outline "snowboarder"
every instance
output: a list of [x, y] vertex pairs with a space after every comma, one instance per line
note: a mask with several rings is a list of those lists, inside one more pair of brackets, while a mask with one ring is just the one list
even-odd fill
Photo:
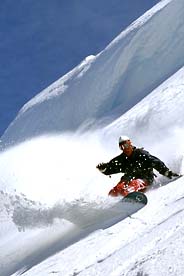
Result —
[[153, 182], [155, 174], [154, 175], [153, 169], [155, 169], [161, 174], [171, 179], [171, 178], [179, 175], [173, 172], [159, 159], [143, 149], [144, 148], [137, 148], [133, 146], [131, 140], [126, 136], [120, 136], [119, 141], [119, 147], [123, 152], [119, 155], [111, 160], [110, 162], [106, 163], [101, 163], [96, 166], [104, 175], [109, 175], [122, 172], [123, 174], [120, 181], [114, 188], [110, 190], [109, 195], [114, 196], [118, 196], [120, 195], [125, 196], [132, 192], [137, 191], [144, 192], [149, 185]]

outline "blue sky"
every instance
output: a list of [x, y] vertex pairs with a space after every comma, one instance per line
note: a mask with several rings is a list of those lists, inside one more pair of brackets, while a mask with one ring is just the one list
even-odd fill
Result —
[[129, 24], [158, 2], [158, 0], [77, 0], [38, 0], [21, 0], [17, 1], [11, 0], [1, 0], [0, 5], [0, 87], [1, 91], [0, 112], [0, 135], [2, 134], [22, 106], [26, 102], [43, 89], [59, 78], [78, 64], [82, 59], [91, 54], [96, 54], [100, 51]]

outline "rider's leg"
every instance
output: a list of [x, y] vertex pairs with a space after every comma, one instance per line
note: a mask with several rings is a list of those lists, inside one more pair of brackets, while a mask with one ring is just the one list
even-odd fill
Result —
[[113, 196], [115, 197], [120, 195], [125, 196], [127, 195], [126, 192], [125, 193], [123, 192], [126, 191], [126, 186], [128, 186], [128, 182], [124, 180], [122, 182], [122, 179], [119, 183], [110, 190], [108, 195]]
[[146, 180], [142, 179], [134, 179], [130, 181], [129, 182], [128, 187], [129, 185], [129, 191], [132, 192], [136, 191], [145, 192], [146, 189], [149, 184], [150, 183]]

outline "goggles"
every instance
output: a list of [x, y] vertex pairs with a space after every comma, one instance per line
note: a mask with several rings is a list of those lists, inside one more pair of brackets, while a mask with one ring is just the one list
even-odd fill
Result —
[[130, 140], [124, 141], [119, 144], [120, 149], [121, 147], [125, 148], [129, 148], [130, 144], [131, 146], [131, 141]]

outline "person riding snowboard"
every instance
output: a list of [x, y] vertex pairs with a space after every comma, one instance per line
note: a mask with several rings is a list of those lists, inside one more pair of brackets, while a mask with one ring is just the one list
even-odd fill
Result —
[[106, 175], [109, 175], [122, 172], [123, 174], [120, 181], [114, 188], [110, 190], [109, 195], [114, 196], [118, 196], [120, 195], [125, 196], [132, 192], [137, 191], [144, 192], [149, 185], [153, 183], [154, 178], [155, 174], [154, 175], [153, 169], [155, 169], [161, 174], [171, 179], [171, 178], [179, 175], [173, 172], [158, 158], [152, 155], [147, 151], [141, 148], [137, 148], [133, 146], [131, 140], [126, 136], [120, 136], [119, 141], [119, 147], [123, 152], [119, 155], [111, 160], [110, 162], [106, 163], [100, 163], [95, 167], [100, 170], [100, 172]]

